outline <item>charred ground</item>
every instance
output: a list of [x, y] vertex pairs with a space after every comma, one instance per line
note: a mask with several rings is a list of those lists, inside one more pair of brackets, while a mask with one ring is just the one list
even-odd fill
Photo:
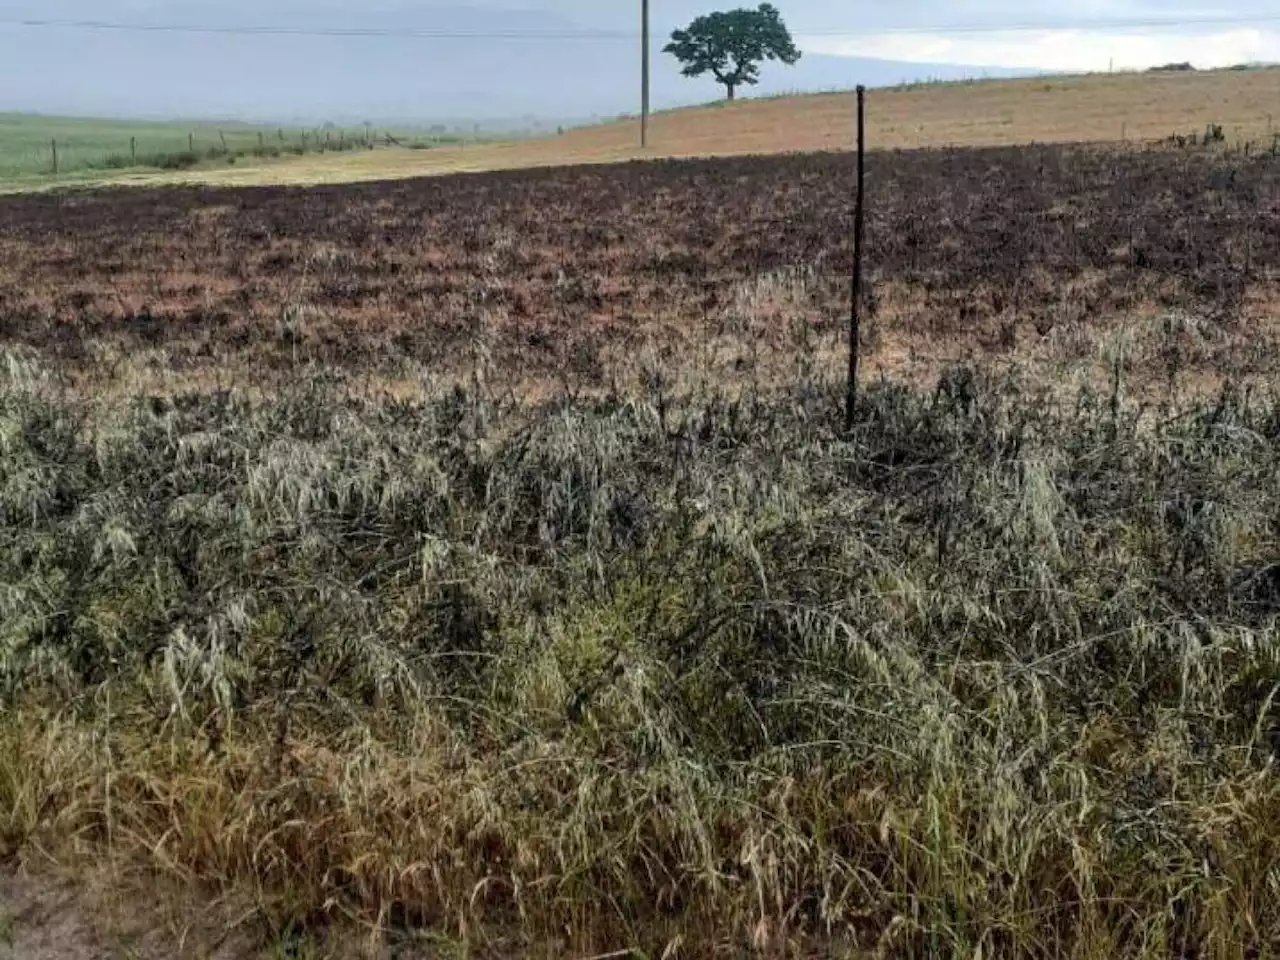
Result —
[[[239, 359], [260, 369], [295, 369], [300, 359], [393, 375], [403, 362], [447, 366], [482, 328], [504, 368], [536, 376], [577, 364], [589, 375], [602, 357], [649, 342], [680, 349], [732, 327], [747, 292], [785, 315], [834, 332], [847, 312], [852, 161], [836, 154], [644, 164], [480, 175], [345, 187], [135, 191], [3, 198], [0, 210], [0, 338], [46, 351], [72, 366], [98, 358], [103, 342], [128, 350], [163, 345], [170, 362], [182, 369]], [[1140, 322], [1179, 311], [1193, 313], [1201, 342], [1184, 345], [1222, 370], [1223, 351], [1244, 370], [1264, 361], [1239, 340], [1272, 337], [1272, 272], [1280, 254], [1280, 161], [1269, 153], [1047, 147], [882, 153], [870, 157], [873, 348], [887, 347], [882, 363], [891, 367], [906, 350], [935, 360], [1056, 343], [1125, 319]], [[762, 277], [785, 280], [782, 291], [762, 287]]]

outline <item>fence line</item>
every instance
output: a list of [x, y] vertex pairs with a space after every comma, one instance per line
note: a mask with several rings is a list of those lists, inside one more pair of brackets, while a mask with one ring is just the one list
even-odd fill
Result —
[[113, 150], [103, 138], [88, 134], [82, 139], [92, 141], [91, 145], [76, 146], [75, 138], [51, 138], [47, 143], [43, 161], [27, 161], [19, 163], [32, 173], [47, 172], [57, 175], [79, 170], [105, 170], [141, 167], [160, 169], [182, 169], [204, 162], [223, 160], [233, 163], [242, 157], [273, 158], [310, 153], [341, 152], [387, 148], [420, 148], [464, 142], [467, 138], [460, 134], [422, 133], [409, 141], [369, 125], [354, 131], [345, 129], [301, 131], [291, 135], [282, 128], [276, 129], [276, 137], [268, 139], [268, 130], [227, 131], [220, 129], [205, 133], [203, 144], [200, 130], [187, 131], [183, 150], [180, 131], [156, 136], [158, 149], [148, 150], [145, 139], [140, 145], [138, 136], [122, 134], [119, 150]]

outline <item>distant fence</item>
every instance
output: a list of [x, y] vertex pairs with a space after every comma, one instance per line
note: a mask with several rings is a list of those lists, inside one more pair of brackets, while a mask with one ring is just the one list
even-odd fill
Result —
[[76, 171], [142, 169], [181, 170], [212, 163], [234, 164], [242, 159], [270, 159], [293, 156], [391, 148], [425, 149], [435, 146], [463, 142], [463, 137], [433, 133], [426, 136], [406, 137], [369, 127], [353, 131], [339, 128], [255, 130], [205, 130], [188, 132], [183, 145], [180, 133], [155, 138], [148, 146], [134, 134], [114, 148], [99, 137], [91, 137], [92, 145], [77, 143], [75, 137], [50, 139], [46, 163], [31, 172], [59, 175]]

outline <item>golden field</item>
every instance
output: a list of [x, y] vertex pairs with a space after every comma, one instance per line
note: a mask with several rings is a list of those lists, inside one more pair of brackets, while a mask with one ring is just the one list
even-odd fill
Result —
[[[868, 92], [868, 140], [873, 149], [1155, 140], [1202, 131], [1210, 123], [1222, 125], [1228, 141], [1270, 142], [1280, 98], [1280, 68], [1206, 72], [1097, 75], [937, 84]], [[126, 174], [92, 181], [119, 184], [205, 183], [215, 185], [306, 185], [398, 179], [454, 173], [616, 162], [647, 158], [682, 158], [847, 149], [854, 139], [854, 95], [846, 92], [738, 101], [659, 113], [653, 117], [649, 150], [639, 149], [639, 121], [634, 119], [576, 129], [545, 138], [450, 146], [427, 150], [383, 150], [365, 153], [315, 156], [270, 164], [169, 173]]]

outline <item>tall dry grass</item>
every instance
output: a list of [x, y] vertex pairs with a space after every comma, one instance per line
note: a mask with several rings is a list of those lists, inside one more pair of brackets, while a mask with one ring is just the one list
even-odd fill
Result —
[[852, 435], [839, 433], [842, 388], [802, 365], [791, 384], [727, 390], [718, 380], [648, 369], [635, 393], [526, 402], [486, 375], [480, 350], [473, 381], [416, 401], [377, 396], [317, 370], [262, 396], [209, 391], [102, 406], [64, 390], [33, 358], [8, 355], [0, 379], [0, 840], [9, 856], [112, 871], [209, 900], [218, 922], [249, 924], [268, 941], [355, 926], [380, 946], [433, 931], [470, 950], [554, 956], [633, 950], [635, 956], [797, 955], [1257, 957], [1280, 951], [1280, 797], [1273, 769], [1280, 742], [1280, 519], [1277, 397], [1235, 390], [1163, 410], [1086, 388], [1068, 398], [1018, 375], [954, 368], [932, 390], [873, 385]]

